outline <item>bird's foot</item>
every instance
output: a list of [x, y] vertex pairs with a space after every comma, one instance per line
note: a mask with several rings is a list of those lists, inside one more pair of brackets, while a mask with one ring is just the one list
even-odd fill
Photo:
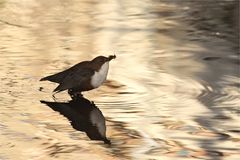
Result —
[[55, 94], [59, 93], [57, 92], [56, 92], [52, 94], [52, 97], [55, 102], [57, 101], [57, 97], [56, 99]]
[[74, 92], [76, 93], [70, 94], [70, 96], [72, 99], [73, 100], [78, 100], [78, 99], [83, 97], [84, 96], [80, 93]]

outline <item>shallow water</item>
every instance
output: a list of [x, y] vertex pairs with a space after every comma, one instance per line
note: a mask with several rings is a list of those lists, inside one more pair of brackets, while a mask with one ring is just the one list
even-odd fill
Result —
[[[153, 1], [149, 0], [139, 1], [114, 1], [40, 0], [0, 0], [0, 75], [1, 81], [0, 102], [1, 106], [0, 117], [0, 160], [15, 159], [19, 160], [34, 159], [150, 159], [191, 159], [238, 160], [240, 155], [239, 85], [239, 67], [236, 16], [238, 8], [230, 8], [237, 5], [236, 1], [201, 2]], [[109, 55], [116, 54], [118, 58], [111, 62], [107, 83], [99, 88], [90, 92], [84, 93], [84, 97], [91, 101], [98, 107], [96, 115], [102, 115], [98, 120], [103, 123], [105, 116], [107, 132], [106, 136], [111, 141], [111, 145], [105, 144], [101, 141], [90, 140], [86, 133], [75, 128], [71, 125], [69, 117], [55, 108], [52, 109], [39, 101], [53, 101], [51, 93], [57, 84], [45, 82], [38, 82], [41, 77], [63, 70], [81, 61], [91, 59], [99, 55]], [[59, 102], [66, 102], [71, 98], [64, 92], [56, 95]]]

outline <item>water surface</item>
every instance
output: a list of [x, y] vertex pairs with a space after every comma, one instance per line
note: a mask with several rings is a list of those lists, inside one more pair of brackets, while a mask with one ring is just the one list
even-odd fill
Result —
[[[146, 0], [140, 1], [130, 0], [114, 1], [42, 0], [0, 0], [0, 75], [1, 81], [0, 102], [1, 106], [0, 117], [0, 160], [15, 159], [19, 160], [34, 159], [141, 159], [191, 159], [238, 160], [240, 155], [239, 85], [239, 65], [237, 15], [237, 1], [201, 1], [196, 2], [190, 1], [179, 2], [168, 0], [160, 1]], [[72, 126], [67, 117], [43, 104], [39, 100], [52, 101], [51, 93], [57, 84], [45, 82], [38, 82], [41, 77], [58, 72], [84, 60], [88, 60], [100, 55], [109, 55], [114, 53], [118, 58], [111, 62], [108, 80], [102, 87], [84, 94], [85, 98], [94, 102], [106, 120], [107, 136], [111, 141], [111, 145], [105, 144], [101, 141], [90, 140], [86, 133], [78, 130]], [[56, 95], [59, 102], [65, 102], [70, 99], [66, 92]]]

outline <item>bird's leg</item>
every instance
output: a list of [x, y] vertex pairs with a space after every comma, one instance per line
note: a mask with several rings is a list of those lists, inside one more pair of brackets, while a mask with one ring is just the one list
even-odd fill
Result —
[[68, 89], [68, 93], [73, 100], [75, 96], [75, 95], [74, 91], [72, 89]]
[[80, 92], [78, 92], [76, 93], [78, 97], [83, 97], [82, 93]]
[[72, 100], [76, 100], [83, 97], [84, 96], [80, 93], [82, 92], [71, 90], [73, 89], [69, 89], [68, 92], [68, 93], [72, 99]]
[[68, 93], [72, 98], [73, 93], [72, 89], [68, 89]]
[[56, 94], [59, 92], [56, 92], [52, 94], [52, 96], [54, 100], [55, 102], [56, 100], [55, 94]]
[[70, 90], [69, 88], [68, 93], [73, 100], [75, 100], [79, 97], [82, 97], [82, 94], [78, 92], [71, 89]]

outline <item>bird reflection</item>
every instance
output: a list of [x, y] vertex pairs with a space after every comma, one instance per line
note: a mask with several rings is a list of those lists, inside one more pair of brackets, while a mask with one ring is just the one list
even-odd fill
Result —
[[100, 110], [94, 103], [83, 97], [79, 97], [79, 98], [72, 100], [68, 102], [57, 102], [39, 101], [44, 104], [45, 104], [55, 111], [59, 112], [61, 114], [67, 118], [70, 122], [73, 128], [79, 131], [86, 132], [87, 136], [92, 140], [100, 140], [104, 141], [105, 144], [111, 144], [110, 140], [107, 139], [106, 134], [106, 129], [105, 118], [101, 111]]

